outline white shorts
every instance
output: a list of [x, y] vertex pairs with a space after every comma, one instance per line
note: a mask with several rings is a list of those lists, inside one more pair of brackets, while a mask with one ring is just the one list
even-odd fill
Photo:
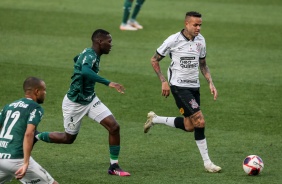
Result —
[[97, 96], [93, 99], [91, 103], [87, 105], [83, 105], [72, 101], [68, 99], [67, 95], [65, 95], [65, 96], [62, 103], [62, 109], [63, 113], [64, 123], [65, 132], [69, 134], [74, 135], [78, 134], [79, 130], [80, 130], [81, 122], [82, 118], [86, 115], [93, 120], [99, 123], [105, 118], [112, 114], [112, 113], [100, 100]]
[[[22, 184], [23, 183], [27, 183], [46, 184], [51, 184], [55, 181], [54, 180], [48, 172], [44, 169], [31, 157], [30, 158], [29, 165], [26, 173], [24, 177], [20, 180]], [[24, 162], [23, 159], [0, 159], [0, 184], [5, 184], [3, 183], [8, 182], [15, 178], [15, 172], [22, 166]]]

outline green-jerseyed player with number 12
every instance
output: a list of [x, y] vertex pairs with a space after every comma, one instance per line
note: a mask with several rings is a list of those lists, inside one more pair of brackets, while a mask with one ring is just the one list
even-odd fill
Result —
[[29, 77], [24, 81], [23, 88], [25, 93], [25, 97], [8, 104], [1, 110], [0, 117], [0, 184], [8, 182], [14, 178], [18, 179], [23, 183], [53, 184], [58, 184], [50, 175], [47, 171], [42, 168], [31, 156], [31, 152], [33, 147], [36, 128], [40, 122], [44, 113], [43, 108], [39, 104], [43, 103], [46, 95], [46, 86], [44, 81], [35, 77]]

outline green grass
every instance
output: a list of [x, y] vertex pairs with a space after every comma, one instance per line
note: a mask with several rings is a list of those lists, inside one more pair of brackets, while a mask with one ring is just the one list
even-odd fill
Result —
[[[167, 184], [182, 183], [209, 184], [282, 183], [281, 157], [282, 143], [281, 134], [282, 74], [281, 55], [282, 43], [281, 31], [282, 27], [281, 16], [282, 2], [277, 0], [194, 0], [160, 1], [154, 0], [146, 1], [137, 20], [144, 25], [144, 30], [136, 32], [123, 32], [118, 29], [122, 16], [123, 1], [111, 0], [88, 1], [84, 0], [77, 1], [33, 0], [20, 1], [12, 0], [0, 0], [0, 71], [1, 77], [0, 94], [0, 106], [23, 96], [22, 83], [25, 78], [32, 75], [43, 78], [47, 84], [47, 97], [44, 105], [45, 115], [38, 129], [42, 131], [63, 131], [61, 102], [69, 86], [73, 65], [72, 58], [85, 48], [91, 46], [90, 37], [95, 28], [104, 28], [112, 34], [114, 47], [109, 55], [102, 56], [100, 75], [124, 85], [127, 93], [123, 95], [102, 85], [97, 85], [96, 91], [99, 97], [113, 112], [121, 127], [122, 148], [119, 160], [122, 167], [131, 172], [132, 176], [125, 178], [110, 176], [106, 172], [109, 164], [108, 141], [107, 130], [85, 116], [79, 136], [73, 145], [60, 145], [38, 142], [33, 151], [33, 157], [61, 184], [125, 183], [134, 184]], [[208, 54], [207, 61], [220, 96], [215, 103], [202, 76], [201, 107], [207, 121], [206, 134], [211, 159], [223, 168], [222, 173], [216, 174], [206, 173], [192, 134], [164, 126], [156, 126], [147, 134], [143, 134], [143, 127], [148, 111], [153, 110], [159, 115], [180, 116], [172, 97], [165, 99], [160, 95], [161, 86], [150, 64], [150, 59], [159, 45], [170, 35], [182, 29], [184, 14], [190, 10], [197, 10], [203, 14], [202, 34], [206, 37]], [[258, 154], [264, 161], [265, 167], [261, 175], [254, 177], [246, 176], [242, 168], [242, 160], [249, 154]], [[167, 57], [162, 63], [164, 73], [170, 61]], [[15, 179], [12, 183], [18, 183]]]

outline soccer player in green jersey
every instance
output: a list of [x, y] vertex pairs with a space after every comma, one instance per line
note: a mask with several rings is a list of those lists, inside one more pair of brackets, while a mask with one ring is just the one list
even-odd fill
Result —
[[124, 10], [123, 15], [122, 22], [120, 26], [120, 30], [124, 30], [135, 31], [139, 29], [143, 29], [143, 26], [139, 24], [136, 20], [136, 18], [138, 14], [139, 13], [142, 6], [145, 1], [146, 0], [137, 0], [132, 14], [130, 18], [130, 11], [132, 6], [133, 0], [125, 0], [124, 3]]
[[92, 47], [84, 49], [81, 53], [74, 58], [74, 70], [71, 79], [72, 81], [69, 89], [63, 100], [62, 106], [65, 132], [43, 132], [35, 136], [40, 140], [52, 143], [57, 143], [70, 144], [74, 142], [79, 132], [81, 124], [82, 118], [86, 115], [90, 118], [103, 126], [108, 130], [109, 134], [110, 165], [108, 173], [112, 175], [125, 176], [129, 176], [130, 173], [123, 171], [118, 164], [118, 158], [120, 150], [120, 127], [112, 113], [99, 99], [94, 90], [96, 82], [101, 83], [112, 88], [115, 88], [119, 93], [124, 93], [124, 87], [120, 84], [108, 80], [98, 75], [101, 55], [107, 54], [111, 51], [112, 43], [112, 37], [108, 31], [101, 29], [97, 29], [92, 35], [91, 39], [92, 41]]
[[25, 97], [15, 101], [5, 106], [0, 113], [0, 184], [8, 182], [14, 178], [18, 179], [23, 183], [52, 184], [59, 184], [50, 175], [47, 171], [42, 168], [31, 156], [31, 152], [33, 147], [34, 135], [36, 128], [40, 122], [44, 113], [43, 108], [39, 104], [43, 103], [46, 95], [46, 86], [43, 80], [33, 77], [29, 77], [24, 81], [23, 88], [25, 93]]

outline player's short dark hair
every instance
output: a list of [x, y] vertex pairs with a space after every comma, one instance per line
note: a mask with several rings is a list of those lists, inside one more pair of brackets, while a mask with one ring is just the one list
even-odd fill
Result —
[[111, 34], [109, 32], [103, 29], [98, 29], [94, 31], [92, 35], [91, 40], [93, 41], [100, 36], [103, 36], [101, 35], [105, 36]]
[[41, 83], [43, 80], [36, 77], [29, 77], [27, 78], [26, 78], [23, 84], [23, 89], [25, 92], [29, 90], [31, 90], [35, 88], [39, 88], [41, 85]]
[[199, 12], [193, 11], [188, 12], [186, 13], [186, 17], [197, 17], [201, 18], [202, 16]]

